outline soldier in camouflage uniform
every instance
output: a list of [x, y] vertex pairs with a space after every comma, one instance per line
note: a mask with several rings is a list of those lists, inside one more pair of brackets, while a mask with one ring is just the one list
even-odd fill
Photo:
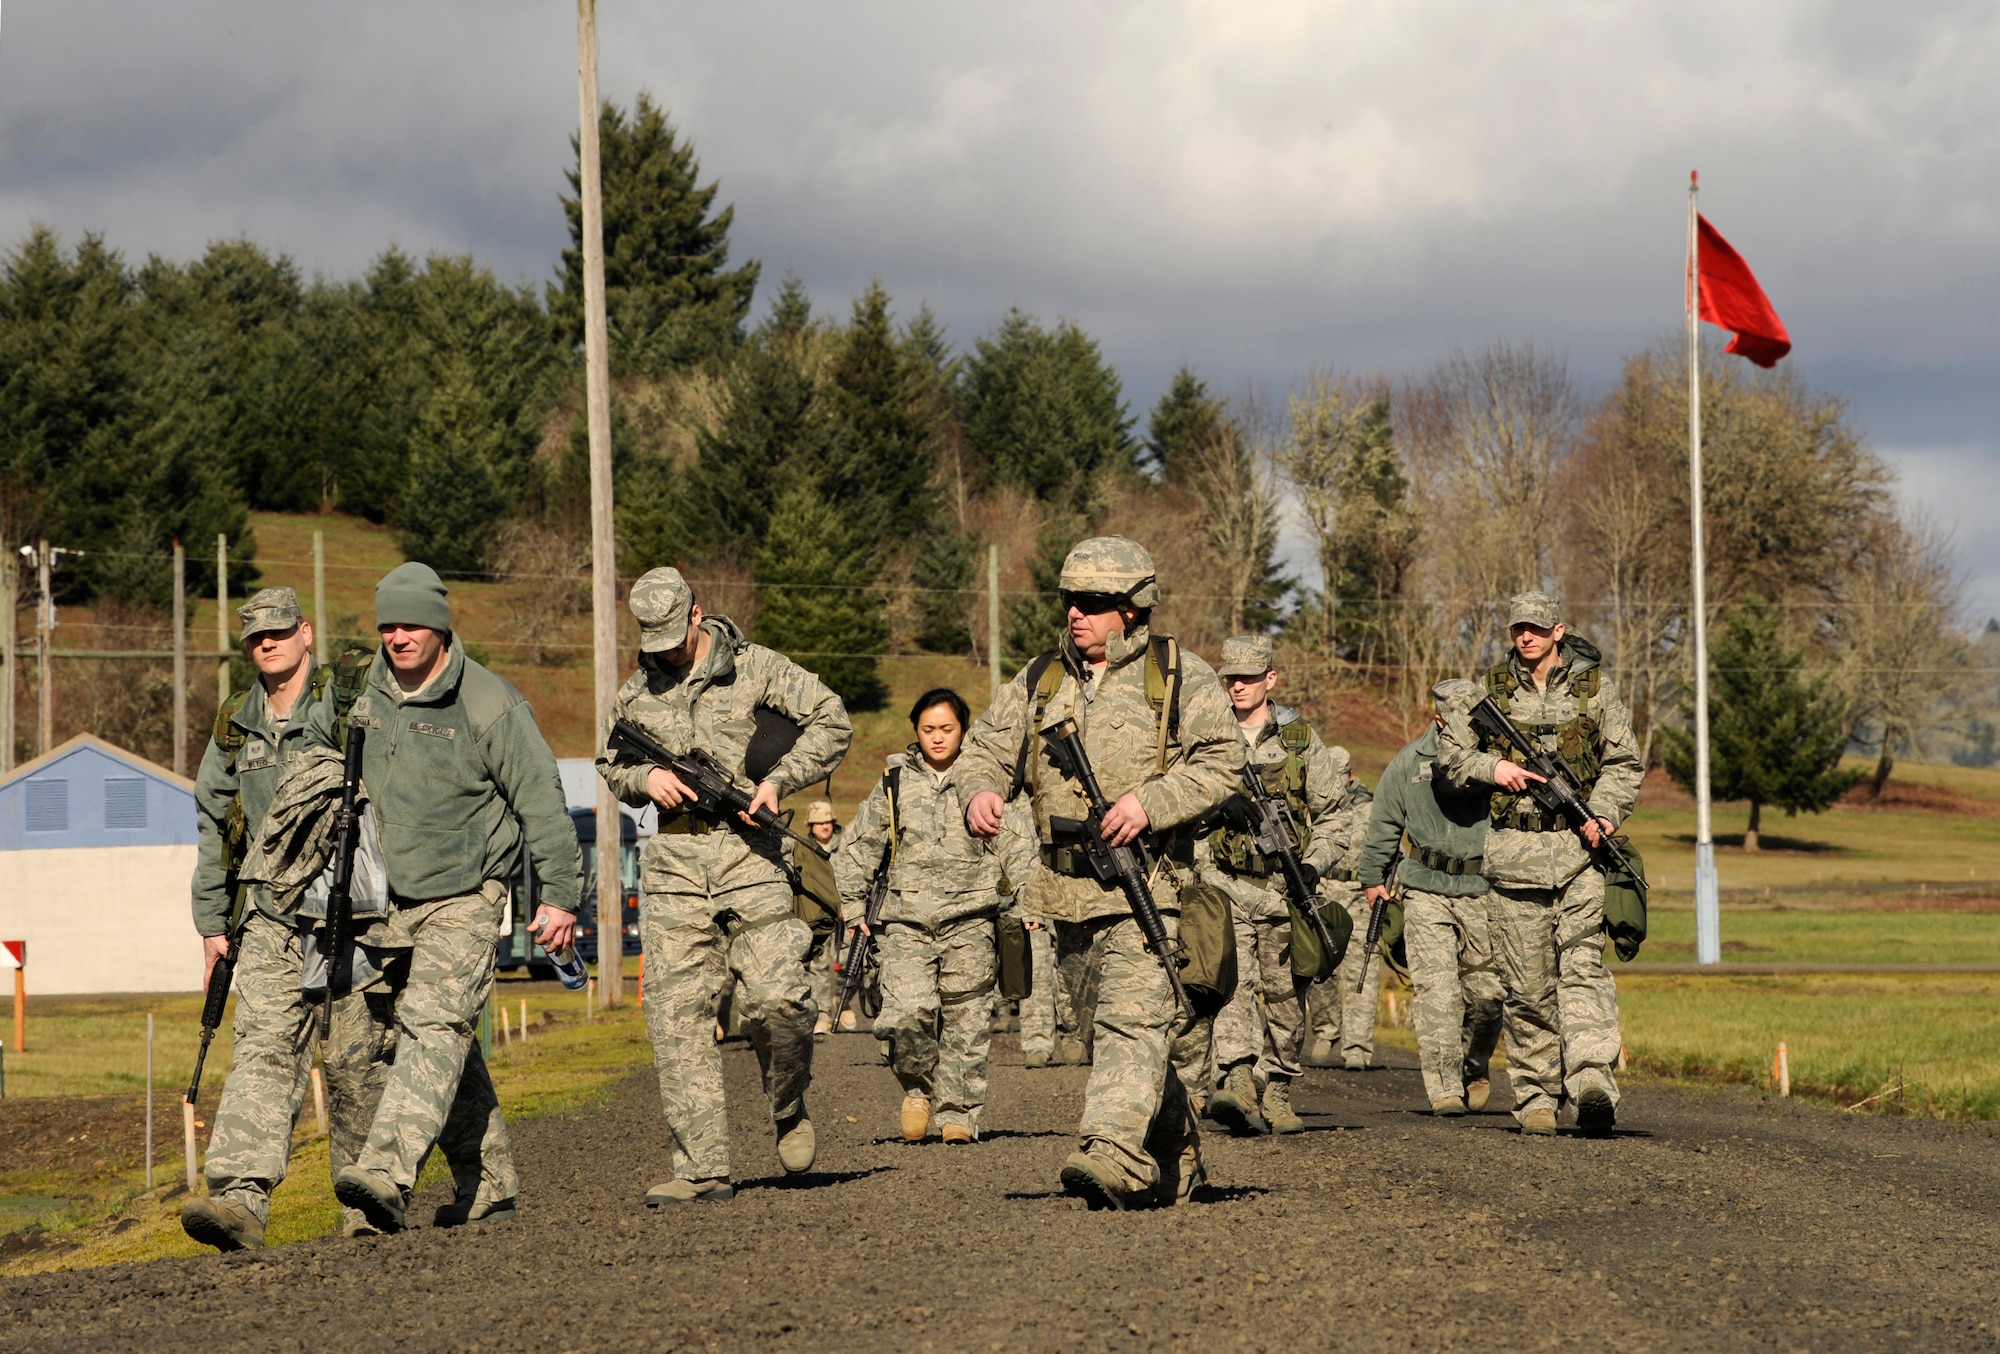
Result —
[[[1221, 825], [1203, 838], [1197, 853], [1206, 877], [1230, 897], [1237, 941], [1238, 985], [1232, 1001], [1214, 1017], [1214, 1054], [1220, 1087], [1208, 1100], [1208, 1115], [1237, 1134], [1296, 1133], [1305, 1127], [1290, 1105], [1289, 1086], [1299, 1074], [1300, 987], [1292, 973], [1290, 908], [1283, 874], [1255, 847], [1256, 812], [1249, 798], [1240, 794], [1227, 801], [1216, 816]], [[1226, 640], [1218, 670], [1251, 765], [1258, 768], [1273, 796], [1285, 805], [1301, 841], [1301, 862], [1309, 884], [1317, 885], [1336, 859], [1348, 820], [1355, 816], [1349, 753], [1327, 745], [1298, 713], [1268, 697], [1278, 680], [1270, 637], [1245, 635]]]
[[1078, 789], [1059, 772], [1040, 733], [1062, 719], [1074, 719], [1110, 807], [1102, 830], [1114, 845], [1145, 837], [1161, 865], [1154, 891], [1170, 935], [1178, 930], [1178, 889], [1192, 878], [1192, 834], [1182, 831], [1234, 793], [1243, 751], [1225, 700], [1208, 664], [1149, 632], [1150, 613], [1160, 596], [1151, 558], [1135, 541], [1103, 536], [1077, 544], [1064, 562], [1059, 582], [1068, 626], [1059, 649], [1026, 666], [975, 725], [955, 777], [968, 802], [967, 825], [989, 841], [997, 835], [1018, 775], [1029, 795], [1044, 862], [1027, 886], [1024, 911], [1053, 921], [1058, 966], [1072, 961], [1095, 991], [1094, 1056], [1080, 1129], [1084, 1149], [1069, 1156], [1061, 1171], [1062, 1186], [1094, 1207], [1128, 1207], [1183, 1200], [1200, 1175], [1198, 1133], [1182, 1082], [1169, 1063], [1169, 1049], [1183, 1025], [1159, 957], [1149, 953], [1121, 889], [1092, 875], [1076, 839], [1057, 832], [1054, 819], [1081, 820], [1088, 811]]
[[[1371, 904], [1400, 886], [1405, 915], [1404, 936], [1413, 993], [1411, 1007], [1425, 1089], [1434, 1113], [1447, 1117], [1484, 1109], [1489, 1095], [1488, 1065], [1501, 1028], [1503, 994], [1491, 943], [1485, 880], [1480, 872], [1487, 825], [1488, 796], [1480, 791], [1453, 789], [1436, 770], [1439, 732], [1447, 709], [1463, 714], [1483, 694], [1475, 683], [1452, 679], [1433, 689], [1439, 713], [1435, 725], [1393, 757], [1380, 780], [1359, 868], [1359, 879]], [[1409, 845], [1393, 879], [1386, 871], [1407, 834]]]
[[1603, 962], [1604, 872], [1593, 863], [1591, 848], [1615, 830], [1635, 806], [1643, 769], [1628, 710], [1602, 672], [1597, 648], [1565, 630], [1555, 597], [1536, 591], [1519, 594], [1508, 604], [1512, 654], [1485, 674], [1484, 688], [1526, 737], [1563, 759], [1577, 775], [1594, 819], [1580, 830], [1541, 811], [1525, 789], [1536, 777], [1473, 732], [1468, 714], [1449, 709], [1440, 738], [1438, 763], [1454, 786], [1492, 789], [1483, 871], [1492, 888], [1488, 906], [1506, 992], [1510, 1069], [1517, 1117], [1525, 1133], [1553, 1134], [1561, 1098], [1575, 1102], [1579, 1129], [1597, 1135], [1613, 1128], [1619, 1095], [1614, 1073], [1621, 1044], [1614, 987]]
[[[794, 912], [812, 928], [813, 938], [806, 963], [817, 1017], [813, 1035], [818, 1039], [832, 1032], [837, 988], [833, 980], [840, 905], [839, 887], [831, 862], [786, 840], [797, 877]], [[820, 799], [809, 804], [806, 817], [808, 834], [834, 858], [841, 850], [841, 831], [830, 802]]]
[[1371, 811], [1372, 794], [1360, 781], [1352, 779], [1341, 817], [1327, 832], [1333, 843], [1330, 864], [1322, 875], [1321, 896], [1338, 901], [1352, 919], [1354, 940], [1332, 976], [1307, 988], [1307, 1006], [1314, 1024], [1308, 1065], [1362, 1071], [1370, 1067], [1383, 967], [1378, 949], [1364, 944], [1369, 906], [1356, 876]]
[[[783, 834], [753, 827], [743, 817], [688, 807], [696, 796], [671, 772], [600, 748], [597, 769], [623, 803], [659, 805], [659, 831], [642, 850], [645, 1011], [672, 1148], [674, 1178], [647, 1192], [648, 1206], [733, 1198], [721, 1058], [712, 1031], [725, 974], [733, 975], [746, 1033], [756, 1053], [776, 1126], [780, 1162], [788, 1172], [805, 1172], [815, 1159], [816, 1139], [804, 1099], [810, 1078], [816, 1008], [805, 966], [812, 932], [796, 915], [784, 865]], [[852, 729], [840, 700], [819, 678], [769, 648], [750, 643], [733, 621], [705, 615], [678, 570], [658, 567], [634, 584], [628, 603], [640, 626], [640, 668], [619, 691], [613, 714], [639, 725], [670, 750], [707, 752], [753, 796], [753, 808], [775, 808], [782, 793], [830, 777], [851, 743]], [[754, 788], [744, 767], [759, 707], [784, 716], [801, 728], [796, 742]]]
[[[400, 1230], [423, 1160], [453, 1122], [481, 1124], [483, 1139], [506, 1151], [499, 1103], [476, 1041], [477, 1023], [490, 994], [509, 885], [527, 855], [543, 900], [528, 930], [551, 953], [571, 943], [578, 905], [579, 851], [553, 757], [525, 700], [513, 686], [469, 657], [452, 627], [446, 586], [429, 566], [412, 561], [389, 572], [376, 587], [377, 630], [383, 641], [347, 719], [363, 740], [362, 777], [379, 831], [391, 907], [358, 938], [372, 948], [408, 952], [395, 960], [406, 975], [394, 1005], [395, 1051], [365, 1143], [354, 1163], [335, 1172], [335, 1195], [383, 1232]], [[503, 1178], [457, 1175], [458, 1198], [439, 1223], [477, 1222], [514, 1211], [511, 1164]], [[331, 705], [324, 701], [312, 712], [309, 738], [325, 748], [341, 746]]]
[[956, 692], [941, 688], [922, 693], [909, 715], [917, 737], [897, 765], [892, 765], [857, 811], [838, 871], [844, 903], [843, 920], [850, 929], [862, 927], [869, 886], [880, 869], [889, 870], [875, 937], [879, 959], [882, 1002], [873, 1033], [890, 1044], [890, 1065], [905, 1092], [899, 1125], [906, 1140], [922, 1141], [934, 1124], [945, 1143], [975, 1143], [987, 1089], [993, 996], [997, 973], [995, 922], [1003, 902], [998, 892], [1002, 870], [995, 849], [966, 831], [964, 799], [955, 772], [970, 712]]

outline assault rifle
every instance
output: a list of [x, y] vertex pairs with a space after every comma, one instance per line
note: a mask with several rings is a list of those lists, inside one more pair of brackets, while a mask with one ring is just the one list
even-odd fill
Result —
[[347, 731], [340, 804], [333, 828], [330, 883], [324, 931], [326, 945], [327, 985], [319, 1021], [321, 1040], [330, 1040], [333, 1007], [340, 984], [342, 967], [352, 943], [352, 919], [351, 898], [354, 861], [361, 834], [361, 823], [357, 803], [360, 788], [365, 729], [351, 722]]
[[848, 1003], [856, 991], [865, 991], [868, 973], [875, 968], [875, 945], [873, 933], [879, 924], [888, 886], [891, 844], [885, 844], [881, 865], [870, 884], [861, 926], [855, 928], [844, 957], [837, 966], [843, 976], [834, 1018], [848, 1009]]
[[210, 973], [201, 1018], [201, 1039], [191, 1081], [183, 1100], [191, 1106], [197, 1102], [205, 1059], [211, 1043], [223, 1020], [224, 1012], [238, 959], [242, 924], [240, 919], [233, 918], [228, 934], [228, 946], [225, 954], [217, 959]]
[[1072, 826], [1091, 871], [1101, 882], [1116, 882], [1123, 891], [1149, 949], [1161, 962], [1178, 1006], [1191, 1021], [1196, 1014], [1179, 973], [1179, 947], [1171, 943], [1149, 887], [1150, 862], [1144, 844], [1139, 840], [1113, 847], [1103, 836], [1103, 817], [1111, 808], [1096, 778], [1075, 721], [1067, 717], [1042, 733], [1057, 769], [1077, 782], [1085, 798], [1088, 811], [1084, 820], [1050, 820]]
[[[1371, 903], [1355, 988], [1357, 994], [1364, 991], [1368, 975], [1368, 966], [1377, 947], [1387, 918], [1388, 894]], [[1383, 888], [1393, 891], [1395, 871], [1404, 854], [1400, 839], [1386, 862], [1383, 875]]]
[[638, 725], [622, 717], [615, 721], [607, 746], [611, 752], [667, 770], [696, 795], [693, 801], [682, 806], [729, 821], [732, 815], [748, 815], [759, 827], [783, 833], [824, 860], [830, 860], [830, 853], [817, 842], [792, 830], [775, 811], [762, 807], [751, 813], [752, 796], [739, 788], [728, 773], [708, 752], [697, 749], [684, 754], [673, 753]]
[[[1568, 764], [1555, 754], [1536, 750], [1488, 694], [1470, 709], [1471, 727], [1489, 739], [1509, 744], [1518, 754], [1518, 764], [1543, 779], [1529, 781], [1526, 790], [1543, 810], [1566, 817], [1581, 836], [1582, 825], [1597, 818], [1583, 801], [1584, 790]], [[1643, 902], [1648, 901], [1649, 885], [1609, 833], [1603, 833], [1592, 853], [1607, 860], [1630, 879]]]
[[1327, 955], [1333, 955], [1339, 947], [1319, 911], [1314, 889], [1305, 877], [1303, 864], [1298, 857], [1298, 837], [1284, 805], [1272, 796], [1259, 771], [1246, 763], [1240, 770], [1257, 822], [1254, 834], [1254, 846], [1266, 859], [1275, 860], [1297, 911], [1307, 917]]

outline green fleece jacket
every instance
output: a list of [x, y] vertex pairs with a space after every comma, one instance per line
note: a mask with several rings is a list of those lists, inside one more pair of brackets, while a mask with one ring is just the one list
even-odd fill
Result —
[[[227, 888], [224, 837], [232, 803], [239, 794], [251, 841], [255, 840], [286, 768], [307, 734], [313, 704], [309, 685], [282, 723], [274, 719], [261, 683], [254, 683], [243, 705], [230, 720], [246, 737], [233, 762], [211, 736], [194, 783], [198, 834], [197, 864], [192, 880], [192, 910], [198, 933], [204, 936], [223, 935], [227, 929], [232, 901]], [[250, 890], [256, 907], [270, 917], [279, 918], [267, 887], [259, 885]]]
[[1486, 839], [1488, 795], [1478, 790], [1454, 789], [1437, 768], [1438, 734], [1435, 725], [1393, 757], [1380, 779], [1356, 877], [1364, 888], [1382, 884], [1389, 859], [1407, 832], [1411, 852], [1399, 866], [1397, 878], [1407, 887], [1447, 897], [1467, 897], [1487, 892], [1488, 882], [1477, 873], [1455, 875], [1423, 865], [1414, 853], [1425, 848], [1451, 858], [1469, 861], [1482, 856]]
[[[526, 701], [510, 683], [466, 656], [455, 634], [444, 671], [416, 695], [403, 698], [380, 651], [349, 716], [352, 727], [364, 733], [363, 777], [379, 826], [390, 891], [398, 903], [470, 894], [489, 880], [509, 880], [517, 874], [523, 849], [534, 867], [543, 904], [573, 913], [579, 908], [579, 851], [555, 761]], [[333, 747], [333, 706], [322, 702], [311, 716], [311, 737]]]

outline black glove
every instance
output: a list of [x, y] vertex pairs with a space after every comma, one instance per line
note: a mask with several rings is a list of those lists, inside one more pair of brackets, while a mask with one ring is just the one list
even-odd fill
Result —
[[1236, 795], [1225, 800], [1215, 811], [1215, 820], [1222, 825], [1245, 832], [1256, 832], [1261, 826], [1261, 819], [1256, 806], [1246, 796]]
[[1318, 870], [1309, 863], [1300, 862], [1300, 871], [1308, 891], [1316, 891], [1321, 876]]

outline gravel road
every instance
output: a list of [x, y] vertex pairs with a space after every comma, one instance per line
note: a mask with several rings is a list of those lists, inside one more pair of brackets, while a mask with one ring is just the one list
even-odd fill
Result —
[[1504, 1112], [1433, 1121], [1412, 1069], [1310, 1073], [1296, 1099], [1310, 1130], [1292, 1139], [1207, 1140], [1212, 1182], [1195, 1207], [1143, 1214], [1088, 1213], [1054, 1184], [1081, 1104], [1083, 1069], [1024, 1070], [1012, 1038], [997, 1038], [987, 1140], [974, 1147], [904, 1144], [894, 1131], [898, 1094], [867, 1037], [838, 1036], [821, 1045], [811, 1104], [822, 1150], [815, 1174], [782, 1177], [747, 1050], [726, 1051], [740, 1194], [732, 1203], [646, 1211], [639, 1196], [670, 1173], [650, 1072], [624, 1083], [607, 1108], [518, 1126], [523, 1218], [509, 1227], [318, 1242], [247, 1254], [0, 1281], [0, 1349], [681, 1350], [1398, 1349], [1591, 1347], [1744, 1350], [1993, 1348], [2000, 1317], [2000, 1158], [1990, 1128], [1842, 1114], [1734, 1091], [1698, 1091], [1642, 1082], [1629, 1089], [1615, 1139], [1523, 1139]]

